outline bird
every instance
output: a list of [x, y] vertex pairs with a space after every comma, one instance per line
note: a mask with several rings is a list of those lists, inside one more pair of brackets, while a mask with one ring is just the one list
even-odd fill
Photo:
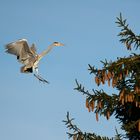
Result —
[[34, 43], [30, 46], [29, 47], [27, 39], [19, 39], [19, 40], [12, 42], [6, 45], [5, 44], [6, 53], [8, 53], [16, 56], [17, 60], [22, 64], [23, 64], [23, 65], [20, 70], [21, 73], [34, 73], [34, 76], [40, 80], [38, 81], [40, 81], [44, 82], [49, 83], [48, 81], [44, 79], [39, 75], [38, 68], [38, 64], [43, 57], [51, 51], [53, 47], [58, 46], [64, 46], [64, 44], [59, 42], [53, 42], [50, 46], [49, 44], [48, 48], [41, 53], [39, 54], [37, 54], [36, 49], [36, 47]]

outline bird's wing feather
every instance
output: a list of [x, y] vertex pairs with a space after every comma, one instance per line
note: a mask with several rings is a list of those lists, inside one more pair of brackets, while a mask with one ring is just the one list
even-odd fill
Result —
[[23, 39], [19, 40], [15, 42], [10, 43], [6, 45], [6, 50], [7, 48], [6, 52], [11, 54], [16, 55], [19, 60], [26, 59], [30, 57], [32, 55], [33, 55], [31, 50], [30, 49], [28, 45], [27, 40]]
[[36, 54], [36, 49], [35, 44], [32, 44], [32, 46], [30, 48], [33, 54]]

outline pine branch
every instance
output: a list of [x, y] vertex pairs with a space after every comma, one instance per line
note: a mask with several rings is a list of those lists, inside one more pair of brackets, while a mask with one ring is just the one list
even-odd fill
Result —
[[98, 75], [99, 72], [99, 75], [101, 71], [111, 71], [115, 73], [115, 70], [116, 72], [118, 68], [123, 68], [123, 70], [129, 69], [128, 70], [132, 67], [131, 66], [139, 64], [138, 65], [140, 64], [140, 55], [134, 54], [130, 55], [129, 57], [125, 58], [126, 57], [122, 58], [117, 58], [117, 61], [111, 62], [113, 61], [108, 62], [106, 59], [104, 63], [104, 61], [101, 61], [103, 65], [103, 66], [102, 70], [98, 69], [93, 66], [92, 67], [89, 63], [89, 69], [88, 69], [90, 72], [91, 75], [92, 73], [96, 75]]
[[137, 87], [140, 80], [140, 71], [139, 73], [140, 65], [140, 55], [133, 54], [126, 58], [118, 58], [118, 60], [114, 62], [109, 62], [105, 61], [104, 63], [102, 60], [103, 65], [104, 65], [102, 69], [98, 69], [90, 65], [89, 66], [89, 71], [95, 75], [95, 81], [98, 86], [102, 83], [104, 85], [106, 81], [107, 82], [109, 87], [111, 84], [113, 88], [115, 87], [119, 90], [124, 90], [122, 89], [127, 88], [131, 91], [134, 91], [137, 84]]
[[75, 124], [74, 125], [72, 121], [75, 119], [70, 119], [69, 114], [69, 112], [67, 112], [66, 120], [63, 121], [69, 130], [72, 131], [71, 133], [67, 132], [67, 133], [69, 137], [69, 139], [72, 138], [74, 140], [113, 140], [113, 138], [103, 137], [100, 136], [95, 134], [96, 133], [90, 133], [82, 132]]
[[129, 28], [128, 27], [129, 25], [125, 22], [128, 20], [124, 19], [123, 19], [122, 15], [120, 12], [120, 17], [117, 17], [117, 21], [116, 22], [121, 29], [121, 32], [117, 35], [121, 37], [120, 42], [125, 43], [126, 46], [128, 50], [131, 50], [132, 46], [132, 44], [134, 48], [137, 49], [140, 47], [140, 35], [135, 35], [133, 31]]
[[115, 140], [122, 140], [122, 138], [125, 137], [121, 134], [119, 134], [117, 128], [115, 128], [116, 133]]
[[99, 90], [92, 90], [92, 93], [91, 93], [87, 90], [85, 90], [85, 87], [78, 83], [77, 79], [76, 81], [77, 87], [74, 89], [78, 91], [84, 95], [86, 95], [86, 101], [85, 105], [89, 112], [94, 111], [95, 108], [96, 118], [97, 122], [98, 120], [98, 114], [103, 115], [107, 118], [107, 121], [113, 113], [118, 103], [119, 97], [118, 95], [114, 94], [112, 94], [112, 96], [109, 95], [102, 90], [98, 91]]
[[71, 133], [67, 132], [67, 133], [69, 136], [69, 138], [73, 137], [75, 135], [81, 134], [82, 133], [80, 129], [75, 125], [71, 122], [75, 119], [72, 118], [71, 120], [69, 117], [69, 112], [67, 112], [67, 114], [66, 119], [68, 120], [63, 120], [63, 121], [67, 127], [68, 129], [73, 131], [73, 133]]
[[[112, 82], [112, 87], [116, 87], [120, 92], [118, 98], [119, 96], [118, 102], [117, 102], [115, 107], [114, 110], [116, 118], [120, 120], [120, 122], [123, 122], [122, 126], [123, 127], [121, 128], [128, 132], [129, 136], [131, 131], [132, 133], [132, 130], [138, 133], [137, 131], [140, 130], [137, 127], [139, 123], [139, 119], [140, 115], [139, 114], [135, 114], [137, 109], [138, 112], [140, 109], [140, 63], [140, 56], [135, 54], [133, 54], [133, 55], [127, 58], [119, 58], [118, 61], [108, 63], [107, 61], [103, 62], [104, 67], [102, 68], [104, 69], [98, 69], [90, 65], [89, 68], [90, 72], [95, 74], [95, 81], [97, 85], [104, 84], [106, 80], [107, 82], [108, 80], [108, 84], [110, 87], [110, 82]], [[115, 78], [115, 83], [113, 82], [114, 80]]]
[[82, 86], [82, 85], [78, 83], [77, 78], [75, 81], [77, 86], [78, 87], [74, 88], [74, 90], [78, 90], [80, 92], [84, 94], [82, 95], [85, 95], [92, 96], [87, 89], [86, 92], [84, 86]]

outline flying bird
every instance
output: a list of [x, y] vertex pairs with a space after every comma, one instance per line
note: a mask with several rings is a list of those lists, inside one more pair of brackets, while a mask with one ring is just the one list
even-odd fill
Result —
[[27, 40], [25, 39], [21, 39], [19, 40], [18, 40], [14, 42], [7, 44], [5, 48], [6, 48], [6, 52], [8, 53], [16, 56], [18, 61], [23, 64], [23, 65], [20, 70], [22, 74], [23, 73], [34, 73], [34, 76], [38, 79], [43, 82], [49, 83], [48, 81], [44, 79], [39, 75], [38, 68], [38, 64], [41, 59], [47, 54], [50, 52], [53, 47], [58, 46], [64, 46], [64, 44], [58, 42], [54, 42], [50, 45], [49, 45], [47, 49], [42, 52], [41, 54], [37, 54], [36, 51], [36, 49], [35, 44], [32, 44], [31, 48], [28, 44]]

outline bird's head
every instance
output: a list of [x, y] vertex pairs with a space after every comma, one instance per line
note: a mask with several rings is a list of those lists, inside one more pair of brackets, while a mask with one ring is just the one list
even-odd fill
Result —
[[53, 42], [53, 46], [63, 46], [65, 45], [59, 42]]

